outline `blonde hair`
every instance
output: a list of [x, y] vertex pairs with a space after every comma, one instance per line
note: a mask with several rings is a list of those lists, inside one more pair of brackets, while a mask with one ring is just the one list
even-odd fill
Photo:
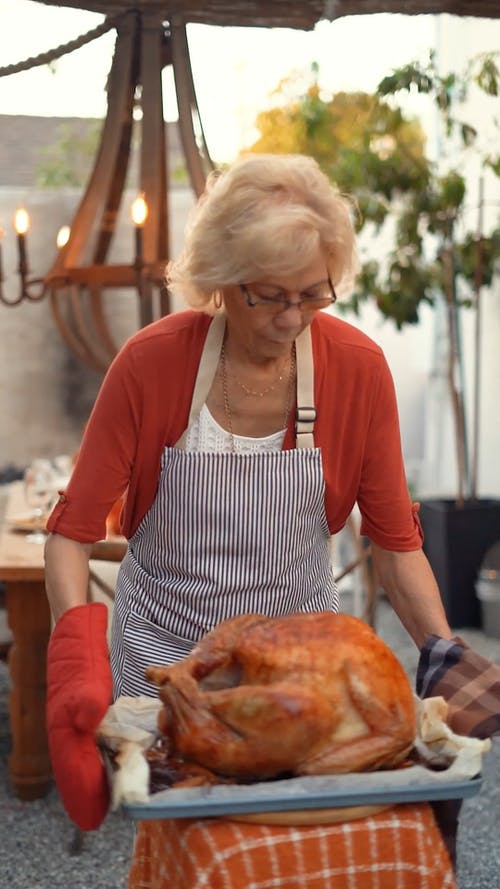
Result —
[[250, 154], [242, 157], [224, 172], [215, 171], [208, 178], [205, 191], [191, 213], [186, 230], [184, 247], [180, 257], [167, 266], [167, 283], [172, 292], [182, 295], [192, 307], [212, 309], [222, 290], [229, 285], [264, 280], [266, 276], [292, 275], [305, 269], [319, 248], [324, 251], [329, 274], [339, 294], [348, 290], [358, 268], [354, 229], [351, 217], [352, 203], [334, 188], [313, 158], [301, 155]]

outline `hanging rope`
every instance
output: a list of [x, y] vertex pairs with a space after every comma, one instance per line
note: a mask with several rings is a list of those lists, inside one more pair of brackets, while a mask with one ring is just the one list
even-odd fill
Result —
[[110, 30], [116, 27], [122, 15], [110, 18], [107, 18], [102, 24], [77, 38], [67, 43], [54, 48], [54, 49], [29, 58], [23, 61], [0, 68], [0, 77], [12, 75], [24, 71], [29, 70], [35, 67], [48, 64], [66, 54], [70, 53], [101, 36]]

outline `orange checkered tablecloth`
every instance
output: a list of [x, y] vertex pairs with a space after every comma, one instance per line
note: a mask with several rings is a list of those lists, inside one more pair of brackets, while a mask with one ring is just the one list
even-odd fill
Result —
[[211, 819], [154, 820], [139, 822], [128, 889], [414, 889], [457, 889], [453, 870], [430, 806], [426, 803], [399, 805], [370, 817], [334, 824], [299, 826], [276, 826]]

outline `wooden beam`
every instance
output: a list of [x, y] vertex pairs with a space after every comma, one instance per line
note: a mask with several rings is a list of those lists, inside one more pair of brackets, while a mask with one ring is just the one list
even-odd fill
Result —
[[58, 290], [52, 290], [50, 294], [52, 312], [57, 326], [62, 337], [73, 352], [83, 363], [100, 372], [105, 372], [109, 363], [100, 360], [95, 354], [91, 343], [84, 341], [74, 330], [67, 317], [67, 295], [64, 291]]
[[[213, 167], [210, 159], [204, 135], [196, 99], [185, 26], [183, 22], [174, 17], [170, 23], [171, 37], [172, 61], [177, 99], [180, 135], [192, 188], [196, 195], [200, 196], [204, 189], [207, 172]], [[199, 124], [201, 147], [198, 143], [194, 125], [195, 118]], [[201, 146], [206, 158], [202, 157]], [[207, 161], [207, 170], [204, 166]]]
[[336, 19], [352, 15], [384, 13], [393, 13], [410, 15], [447, 13], [458, 16], [470, 16], [496, 19], [500, 17], [500, 5], [497, 0], [335, 0], [331, 3], [326, 0], [39, 0], [47, 5], [78, 7], [107, 15], [113, 15], [133, 9], [142, 12], [161, 11], [166, 19], [175, 14], [179, 15], [187, 22], [194, 22], [212, 25], [282, 27], [309, 30], [322, 18]]
[[167, 215], [168, 213], [166, 179], [166, 147], [165, 124], [163, 115], [162, 74], [163, 51], [162, 46], [162, 16], [142, 16], [140, 66], [140, 82], [142, 89], [142, 122], [140, 172], [140, 186], [148, 204], [148, 213], [143, 232], [143, 260], [145, 264], [157, 262], [159, 258], [167, 259], [169, 253]]
[[130, 106], [130, 93], [131, 71], [133, 60], [136, 17], [132, 15], [125, 18], [119, 30], [111, 72], [108, 100], [108, 113], [104, 124], [100, 145], [90, 179], [74, 218], [68, 243], [59, 253], [48, 275], [48, 279], [64, 275], [65, 269], [82, 265], [89, 260], [88, 249], [95, 241], [96, 234], [101, 226], [107, 200], [112, 188], [114, 174], [122, 141], [122, 128], [128, 124], [128, 110]]

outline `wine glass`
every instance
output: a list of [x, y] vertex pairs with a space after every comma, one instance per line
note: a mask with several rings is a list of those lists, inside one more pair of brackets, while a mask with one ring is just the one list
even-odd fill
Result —
[[58, 492], [66, 487], [69, 481], [72, 471], [74, 462], [71, 456], [65, 454], [61, 454], [52, 458], [51, 462], [53, 474], [53, 486], [54, 492]]
[[52, 502], [55, 492], [53, 467], [48, 459], [35, 458], [26, 469], [24, 475], [24, 486], [26, 502], [32, 508], [31, 517], [38, 526], [24, 538], [31, 543], [44, 543], [47, 537], [46, 531], [42, 528], [42, 524]]

